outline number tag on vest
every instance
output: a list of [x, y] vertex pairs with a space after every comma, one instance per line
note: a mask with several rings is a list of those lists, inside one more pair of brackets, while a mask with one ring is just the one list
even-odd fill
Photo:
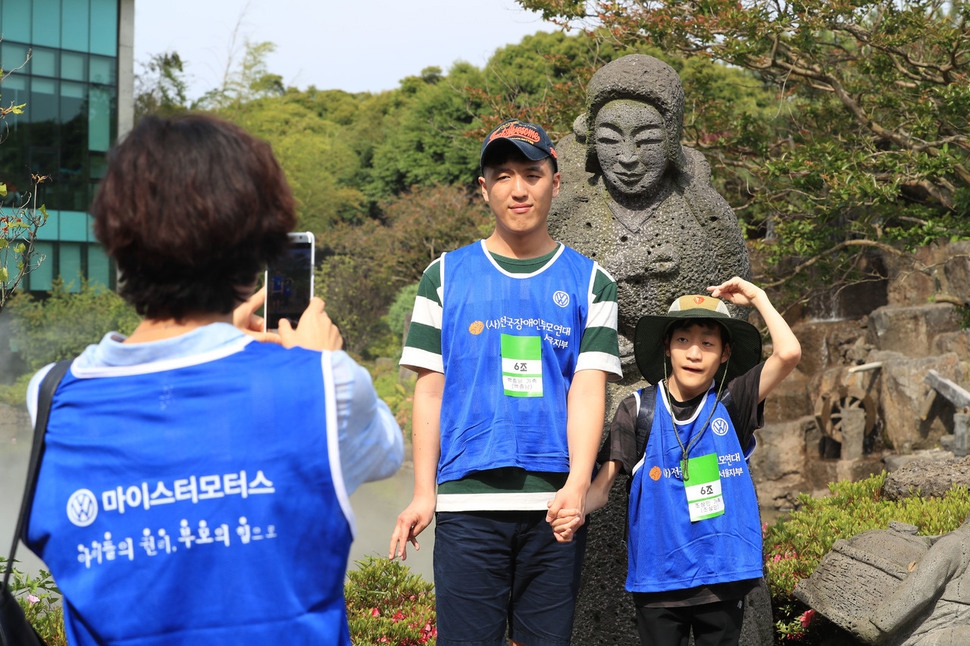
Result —
[[713, 453], [688, 460], [688, 474], [689, 478], [684, 480], [691, 523], [716, 517], [725, 514], [725, 506], [722, 494], [717, 455]]
[[542, 381], [541, 338], [537, 336], [517, 336], [501, 334], [502, 375], [504, 394], [508, 396], [519, 397], [542, 397]]

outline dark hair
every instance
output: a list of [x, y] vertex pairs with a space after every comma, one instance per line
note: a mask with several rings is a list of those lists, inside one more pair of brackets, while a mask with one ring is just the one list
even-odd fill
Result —
[[119, 292], [143, 317], [179, 319], [190, 313], [228, 313], [249, 294], [244, 293], [266, 262], [278, 256], [285, 249], [287, 233], [296, 225], [295, 202], [282, 170], [269, 145], [235, 125], [208, 115], [190, 114], [166, 118], [147, 116], [109, 153], [107, 172], [92, 204], [95, 235], [116, 262], [121, 275]]
[[[517, 161], [528, 162], [532, 161], [511, 141], [496, 141], [489, 146], [482, 157], [480, 172], [483, 177], [485, 173], [485, 169], [499, 166], [511, 160]], [[556, 159], [551, 155], [539, 161], [547, 161], [551, 162], [553, 174], [559, 171]]]
[[730, 344], [730, 332], [722, 325], [715, 320], [704, 318], [686, 318], [682, 319], [674, 320], [667, 329], [665, 335], [665, 341], [669, 341], [672, 337], [673, 333], [679, 330], [685, 330], [696, 325], [708, 330], [713, 329], [719, 330], [722, 343], [726, 345]]

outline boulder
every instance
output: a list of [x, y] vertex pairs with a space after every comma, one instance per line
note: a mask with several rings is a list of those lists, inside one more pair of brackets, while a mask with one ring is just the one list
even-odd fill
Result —
[[883, 490], [883, 498], [890, 500], [899, 500], [914, 495], [926, 497], [943, 497], [952, 486], [961, 485], [970, 488], [970, 458], [928, 459], [924, 458], [910, 461], [888, 475]]

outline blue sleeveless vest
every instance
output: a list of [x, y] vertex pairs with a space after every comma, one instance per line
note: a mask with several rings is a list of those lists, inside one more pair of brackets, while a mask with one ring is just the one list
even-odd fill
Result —
[[216, 356], [200, 355], [187, 362], [161, 362], [126, 368], [90, 369], [66, 376], [54, 398], [28, 536], [30, 546], [46, 562], [63, 594], [68, 642], [75, 645], [170, 646], [174, 644], [238, 645], [291, 644], [350, 644], [343, 593], [344, 576], [353, 532], [353, 519], [340, 472], [330, 354], [252, 342]]
[[686, 589], [698, 586], [760, 578], [763, 573], [762, 539], [758, 502], [745, 458], [729, 415], [712, 389], [691, 420], [676, 425], [685, 447], [715, 410], [697, 445], [689, 451], [692, 458], [713, 453], [717, 455], [725, 510], [723, 515], [691, 523], [689, 515], [686, 494], [680, 471], [682, 449], [674, 436], [673, 423], [662, 389], [658, 387], [652, 428], [642, 461], [635, 466], [632, 477], [629, 506], [629, 534], [627, 591], [636, 592], [660, 592]]
[[[442, 256], [442, 348], [445, 376], [441, 422], [441, 454], [438, 470], [438, 483], [457, 480], [473, 472], [502, 467], [518, 467], [535, 472], [568, 472], [569, 466], [566, 436], [567, 394], [576, 365], [590, 305], [594, 262], [565, 246], [543, 268], [532, 274], [509, 274], [496, 265], [480, 242]], [[503, 385], [502, 336], [537, 338], [541, 354], [541, 397], [508, 396]], [[528, 372], [538, 375], [533, 365]]]

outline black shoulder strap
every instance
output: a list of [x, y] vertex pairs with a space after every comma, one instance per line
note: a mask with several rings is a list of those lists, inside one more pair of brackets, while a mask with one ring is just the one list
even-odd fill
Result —
[[637, 416], [636, 431], [636, 450], [637, 462], [643, 457], [650, 435], [654, 414], [656, 399], [656, 385], [650, 385], [640, 390], [639, 395], [640, 403]]
[[42, 457], [44, 441], [53, 395], [63, 377], [69, 368], [73, 360], [63, 360], [56, 363], [50, 370], [41, 383], [38, 394], [38, 401], [32, 446], [23, 497], [12, 544], [7, 561], [3, 578], [3, 587], [7, 587], [13, 567], [14, 557], [18, 543], [26, 529], [33, 500], [40, 463]]

